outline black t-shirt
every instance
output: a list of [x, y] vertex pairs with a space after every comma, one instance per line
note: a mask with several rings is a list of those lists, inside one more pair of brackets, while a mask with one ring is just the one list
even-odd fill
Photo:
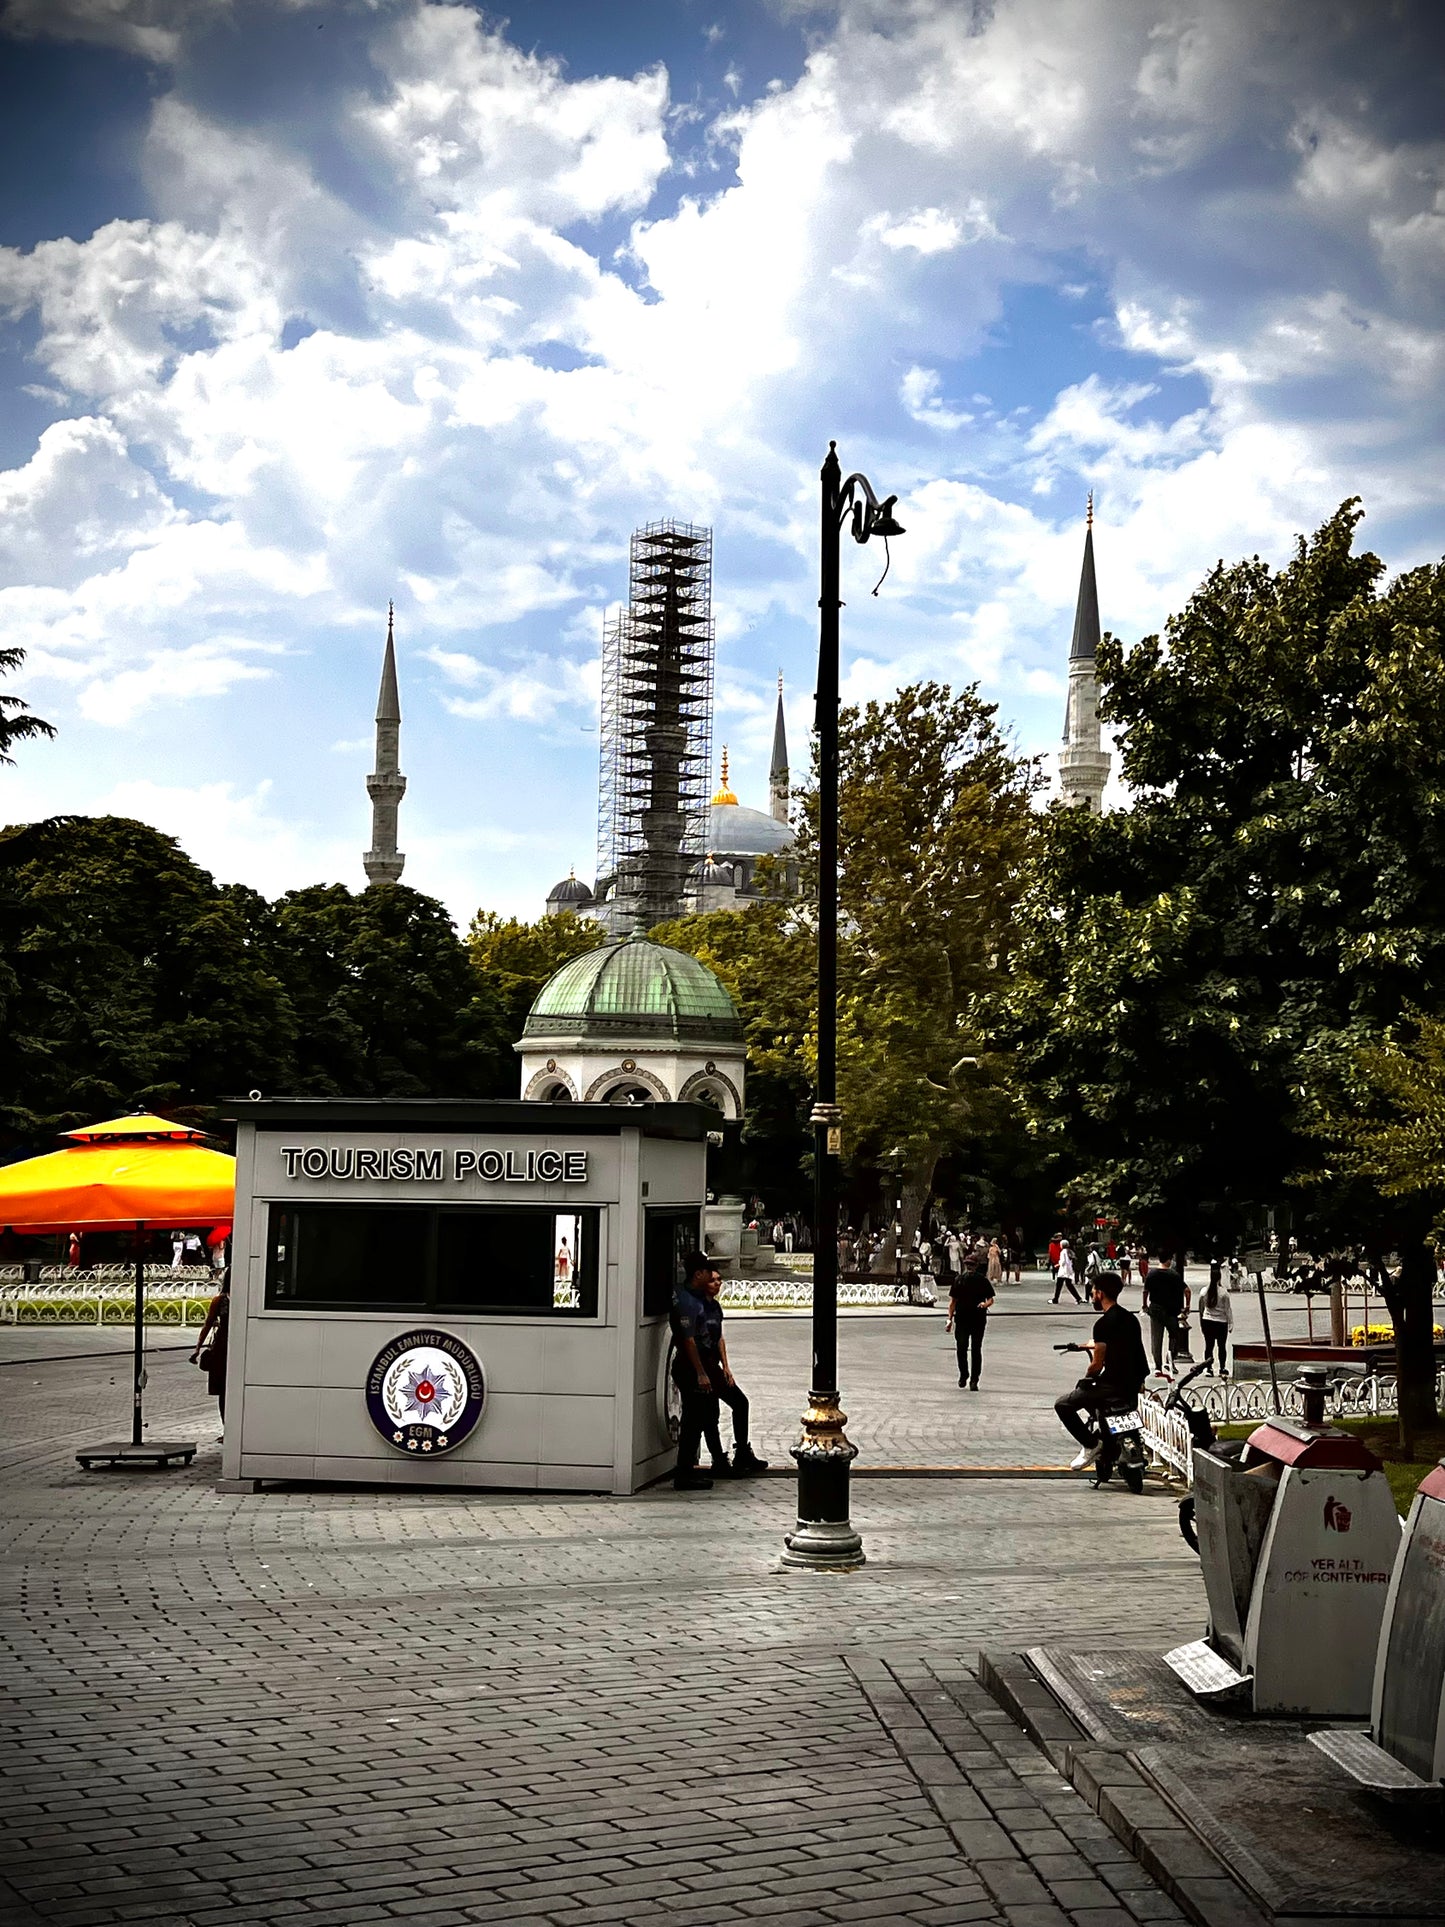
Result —
[[994, 1289], [984, 1270], [975, 1267], [970, 1269], [953, 1282], [950, 1293], [957, 1316], [978, 1313], [981, 1306], [988, 1300], [994, 1297]]
[[1184, 1281], [1176, 1271], [1166, 1267], [1150, 1272], [1147, 1281], [1149, 1303], [1148, 1308], [1151, 1314], [1164, 1319], [1175, 1320], [1182, 1314], [1184, 1303]]
[[1100, 1316], [1093, 1329], [1093, 1342], [1106, 1346], [1102, 1372], [1098, 1375], [1101, 1383], [1111, 1394], [1129, 1398], [1136, 1396], [1148, 1375], [1148, 1363], [1137, 1316], [1116, 1302]]

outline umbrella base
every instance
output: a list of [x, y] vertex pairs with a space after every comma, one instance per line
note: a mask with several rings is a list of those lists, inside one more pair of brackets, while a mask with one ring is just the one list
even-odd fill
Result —
[[129, 1465], [167, 1467], [174, 1463], [189, 1465], [197, 1449], [196, 1442], [149, 1441], [144, 1443], [111, 1442], [77, 1452], [76, 1457], [81, 1467], [88, 1470], [99, 1465]]

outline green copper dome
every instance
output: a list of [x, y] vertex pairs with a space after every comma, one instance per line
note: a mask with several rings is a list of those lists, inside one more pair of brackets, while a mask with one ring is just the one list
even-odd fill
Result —
[[640, 1038], [741, 1045], [743, 1026], [727, 990], [708, 967], [684, 952], [635, 936], [588, 952], [568, 962], [544, 984], [524, 1025], [523, 1040]]

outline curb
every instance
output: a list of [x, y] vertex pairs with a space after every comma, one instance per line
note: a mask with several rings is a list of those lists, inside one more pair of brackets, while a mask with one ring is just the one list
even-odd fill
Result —
[[1022, 1653], [979, 1653], [979, 1682], [1105, 1823], [1117, 1839], [1197, 1927], [1268, 1927], [1276, 1918], [1215, 1854], [1133, 1750], [1091, 1737]]

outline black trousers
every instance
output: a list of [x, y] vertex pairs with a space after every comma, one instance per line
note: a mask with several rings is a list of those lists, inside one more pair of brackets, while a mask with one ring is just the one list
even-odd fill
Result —
[[[1061, 1422], [1081, 1446], [1090, 1447], [1097, 1443], [1100, 1449], [1096, 1467], [1098, 1477], [1106, 1477], [1118, 1455], [1118, 1445], [1114, 1436], [1099, 1420], [1101, 1413], [1110, 1402], [1110, 1395], [1094, 1381], [1082, 1378], [1072, 1390], [1055, 1401], [1055, 1411]], [[1085, 1413], [1093, 1423], [1086, 1422]]]
[[673, 1379], [680, 1395], [682, 1406], [675, 1473], [680, 1474], [693, 1470], [696, 1466], [704, 1432], [716, 1437], [718, 1413], [718, 1400], [716, 1392], [701, 1392], [692, 1371], [674, 1366]]
[[955, 1322], [955, 1339], [960, 1382], [967, 1381], [977, 1387], [980, 1378], [983, 1343], [987, 1314], [982, 1311], [957, 1315]]
[[1052, 1301], [1055, 1305], [1060, 1302], [1062, 1291], [1067, 1288], [1075, 1302], [1080, 1304], [1084, 1302], [1077, 1289], [1075, 1283], [1072, 1279], [1055, 1274], [1055, 1288]]
[[710, 1426], [705, 1426], [704, 1435], [714, 1462], [721, 1462], [728, 1456], [717, 1429], [721, 1406], [726, 1405], [731, 1411], [734, 1448], [746, 1449], [748, 1445], [749, 1419], [749, 1402], [741, 1388], [724, 1380], [720, 1371], [711, 1374], [714, 1388]]
[[1211, 1367], [1215, 1350], [1217, 1345], [1220, 1372], [1226, 1371], [1228, 1362], [1227, 1355], [1228, 1327], [1225, 1323], [1200, 1317], [1200, 1329], [1204, 1340], [1206, 1370]]

